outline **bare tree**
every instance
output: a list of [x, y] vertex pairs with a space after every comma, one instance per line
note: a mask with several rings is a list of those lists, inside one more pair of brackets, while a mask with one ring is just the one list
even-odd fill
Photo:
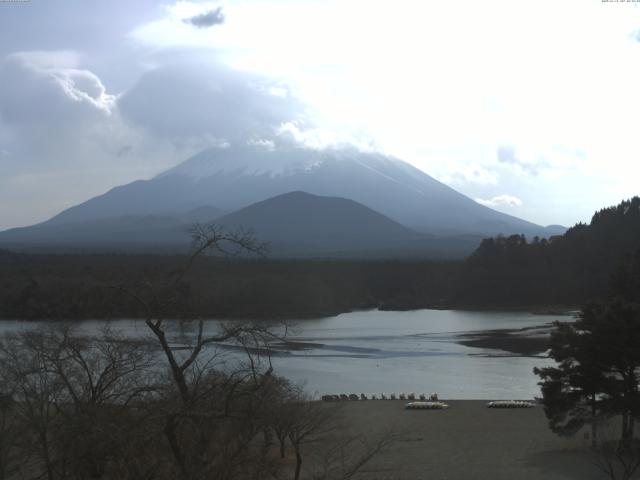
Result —
[[335, 428], [334, 421], [336, 417], [338, 405], [326, 405], [313, 400], [299, 391], [294, 400], [287, 403], [287, 409], [290, 420], [288, 427], [288, 438], [295, 452], [296, 462], [294, 480], [299, 480], [301, 472], [303, 459], [303, 445], [307, 443], [317, 442], [329, 433]]
[[130, 344], [106, 329], [94, 338], [79, 336], [71, 326], [56, 325], [20, 333], [7, 337], [0, 343], [0, 374], [5, 385], [10, 385], [14, 402], [10, 417], [26, 436], [24, 444], [32, 448], [23, 450], [23, 454], [30, 454], [33, 460], [26, 470], [36, 478], [45, 477], [50, 480], [72, 476], [83, 478], [101, 478], [111, 457], [118, 455], [121, 439], [114, 435], [124, 426], [129, 404], [151, 390], [147, 382], [150, 377], [150, 355], [143, 346]]
[[3, 388], [0, 392], [0, 480], [8, 479], [18, 472], [23, 464], [28, 460], [28, 455], [20, 448], [24, 443], [24, 438], [23, 433], [16, 421], [14, 417], [15, 402], [12, 393]]
[[59, 477], [61, 452], [54, 440], [55, 433], [58, 429], [56, 413], [56, 406], [62, 395], [62, 384], [55, 376], [51, 374], [46, 362], [46, 356], [39, 351], [30, 348], [35, 339], [31, 331], [23, 334], [8, 337], [0, 345], [1, 356], [0, 370], [4, 385], [10, 385], [15, 404], [12, 414], [13, 418], [28, 435], [32, 448], [28, 450], [32, 459], [31, 468], [38, 476], [52, 480]]
[[135, 300], [142, 308], [145, 314], [145, 323], [156, 338], [167, 360], [173, 381], [185, 406], [191, 404], [194, 400], [189, 384], [189, 370], [194, 364], [203, 350], [207, 345], [234, 340], [242, 340], [247, 336], [252, 337], [259, 341], [261, 334], [268, 334], [268, 329], [257, 324], [248, 325], [235, 323], [222, 324], [220, 331], [212, 334], [205, 334], [205, 321], [200, 318], [191, 319], [197, 322], [197, 330], [190, 343], [181, 345], [179, 352], [171, 345], [167, 330], [167, 314], [188, 315], [185, 297], [184, 281], [199, 257], [209, 254], [236, 256], [245, 253], [261, 255], [266, 251], [267, 246], [256, 241], [251, 231], [243, 231], [228, 233], [215, 224], [207, 225], [195, 224], [191, 231], [192, 237], [192, 252], [183, 268], [178, 271], [163, 285], [159, 286], [150, 281], [130, 286], [123, 283], [117, 288]]
[[270, 405], [269, 418], [269, 426], [278, 441], [279, 455], [282, 460], [286, 455], [286, 443], [289, 437], [290, 431], [295, 421], [294, 417], [290, 414], [289, 405], [295, 402], [298, 391], [285, 384], [281, 388], [279, 394]]
[[[136, 301], [143, 312], [150, 337], [140, 342], [128, 339], [107, 328], [92, 336], [82, 335], [77, 328], [62, 324], [17, 334], [0, 341], [0, 393], [8, 393], [0, 398], [0, 473], [6, 477], [12, 469], [25, 479], [45, 479], [202, 480], [228, 479], [249, 480], [281, 478], [283, 472], [293, 473], [295, 480], [302, 478], [303, 455], [310, 471], [318, 469], [308, 450], [328, 441], [331, 446], [321, 463], [325, 479], [352, 478], [387, 442], [367, 443], [359, 437], [334, 444], [330, 436], [338, 406], [323, 405], [305, 394], [303, 388], [273, 374], [269, 347], [274, 340], [281, 340], [266, 323], [226, 322], [208, 323], [194, 314], [198, 309], [191, 297], [187, 277], [200, 257], [211, 252], [218, 255], [261, 255], [266, 247], [257, 243], [249, 231], [229, 234], [216, 226], [195, 226], [193, 252], [183, 267], [161, 280], [119, 284], [116, 289]], [[289, 444], [296, 457], [295, 472], [291, 472], [277, 457], [271, 436], [278, 438], [281, 457]], [[5, 443], [6, 435], [15, 425], [26, 441]], [[15, 452], [31, 461], [22, 466], [12, 460]]]
[[[157, 341], [167, 362], [171, 389], [165, 393], [161, 412], [164, 419], [163, 431], [181, 478], [230, 478], [238, 473], [233, 468], [245, 468], [251, 463], [245, 461], [252, 440], [260, 432], [264, 432], [259, 419], [260, 400], [268, 389], [273, 368], [262, 369], [257, 357], [268, 351], [268, 340], [274, 336], [266, 324], [229, 322], [218, 324], [216, 331], [208, 331], [204, 320], [191, 313], [196, 310], [191, 303], [186, 279], [199, 258], [208, 254], [227, 256], [249, 255], [263, 255], [267, 246], [257, 242], [250, 231], [227, 232], [219, 226], [196, 224], [191, 231], [193, 240], [192, 252], [183, 268], [173, 273], [169, 279], [161, 284], [149, 281], [134, 285], [121, 284], [118, 289], [134, 299], [144, 311], [145, 323]], [[222, 345], [236, 347], [246, 354], [246, 362], [229, 371], [216, 364], [217, 355], [209, 348]], [[171, 314], [196, 327], [191, 334], [172, 336], [170, 329], [176, 322], [168, 321]]]

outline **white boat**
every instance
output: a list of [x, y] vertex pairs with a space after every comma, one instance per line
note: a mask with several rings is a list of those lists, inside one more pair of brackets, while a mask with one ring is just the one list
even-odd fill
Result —
[[405, 404], [405, 409], [446, 409], [450, 407], [446, 403], [439, 401], [416, 401]]

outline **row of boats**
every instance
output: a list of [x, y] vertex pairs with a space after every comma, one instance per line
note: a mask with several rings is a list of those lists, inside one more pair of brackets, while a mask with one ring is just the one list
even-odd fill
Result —
[[[487, 403], [487, 408], [533, 408], [536, 404], [528, 401], [510, 400], [504, 400], [500, 401], [492, 401]], [[413, 401], [415, 402], [410, 402], [405, 405], [405, 409], [445, 409], [450, 407], [446, 403], [438, 401]]]
[[414, 402], [410, 402], [405, 405], [405, 408], [410, 410], [417, 409], [445, 409], [449, 408], [448, 404], [440, 401], [416, 401]]
[[[320, 398], [325, 402], [348, 401], [381, 400], [409, 400], [410, 402], [405, 405], [405, 409], [445, 409], [450, 407], [446, 403], [439, 401], [437, 393], [427, 395], [423, 393], [418, 395], [412, 393], [408, 394], [402, 393], [398, 395], [394, 393], [388, 394], [382, 393], [379, 395], [375, 394], [367, 395], [363, 393], [359, 395], [353, 394], [336, 394], [324, 395]], [[486, 404], [487, 408], [534, 408], [535, 402], [519, 400], [499, 400], [497, 401], [491, 401]]]
[[351, 393], [353, 394], [337, 394], [323, 395], [321, 399], [328, 402], [337, 401], [348, 401], [371, 400], [407, 400], [438, 401], [437, 393], [433, 393], [429, 395], [423, 393], [418, 395], [412, 393], [406, 394], [401, 392], [398, 396], [394, 393], [389, 394], [381, 393], [379, 396], [376, 394], [367, 395], [363, 393], [359, 395]]

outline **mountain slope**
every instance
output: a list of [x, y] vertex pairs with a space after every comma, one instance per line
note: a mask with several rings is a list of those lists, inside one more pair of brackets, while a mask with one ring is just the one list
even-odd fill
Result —
[[[214, 220], [216, 224], [230, 231], [252, 229], [258, 241], [270, 243], [269, 255], [275, 257], [407, 258], [414, 257], [447, 258], [460, 258], [470, 254], [482, 238], [477, 236], [439, 237], [418, 233], [359, 203], [344, 198], [315, 196], [304, 192], [290, 192], [254, 204]], [[131, 215], [62, 223], [49, 222], [34, 226], [0, 232], [0, 246], [30, 251], [80, 252], [177, 253], [185, 252], [190, 244], [189, 228], [195, 222], [213, 220], [201, 217], [218, 210], [211, 207], [203, 207], [179, 216]]]
[[47, 222], [29, 227], [11, 229], [0, 233], [0, 244], [16, 248], [41, 248], [48, 251], [52, 249], [63, 251], [75, 250], [84, 251], [118, 251], [141, 252], [175, 251], [177, 247], [186, 248], [190, 243], [189, 227], [197, 222], [210, 222], [221, 216], [225, 211], [209, 206], [203, 206], [180, 214], [169, 215], [133, 214], [60, 223]]
[[259, 201], [292, 191], [303, 191], [317, 195], [348, 198], [379, 212], [408, 227], [435, 234], [462, 234], [485, 235], [520, 233], [531, 235], [548, 235], [547, 231], [542, 227], [485, 207], [436, 180], [405, 162], [379, 154], [358, 152], [354, 150], [329, 150], [319, 151], [297, 148], [281, 148], [270, 150], [256, 146], [221, 148], [206, 150], [177, 166], [152, 179], [117, 187], [108, 192], [62, 212], [47, 222], [56, 224], [128, 214], [155, 214], [167, 212], [182, 212], [204, 204], [215, 205], [227, 211], [233, 211]]
[[315, 196], [304, 192], [292, 192], [262, 201], [218, 219], [218, 223], [231, 230], [242, 228], [249, 228], [253, 230], [257, 238], [271, 243], [271, 253], [278, 255], [344, 254], [351, 252], [370, 252], [399, 251], [419, 248], [425, 237], [362, 205], [344, 198]]

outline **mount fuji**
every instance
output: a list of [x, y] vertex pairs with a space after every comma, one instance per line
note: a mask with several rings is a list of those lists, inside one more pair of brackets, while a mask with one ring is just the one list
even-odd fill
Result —
[[[116, 235], [119, 219], [127, 219], [127, 230], [118, 235], [118, 240], [126, 242], [136, 217], [145, 218], [140, 227], [177, 232], [179, 227], [198, 221], [212, 220], [262, 201], [291, 192], [303, 192], [322, 197], [335, 197], [351, 200], [412, 231], [429, 236], [479, 238], [485, 236], [501, 234], [518, 234], [546, 236], [562, 233], [562, 227], [544, 227], [491, 209], [478, 203], [438, 181], [404, 161], [377, 153], [366, 153], [351, 149], [314, 150], [297, 147], [283, 147], [257, 143], [249, 145], [207, 149], [175, 167], [147, 180], [140, 180], [118, 187], [64, 211], [47, 221], [35, 226], [0, 232], [0, 244], [46, 244], [48, 237], [78, 241], [76, 231], [94, 231], [90, 225], [101, 225], [101, 231], [110, 229]], [[270, 209], [270, 214], [277, 219], [278, 213]], [[320, 225], [326, 218], [314, 218]], [[133, 235], [141, 242], [145, 235]], [[102, 234], [102, 241], [110, 236]]]

